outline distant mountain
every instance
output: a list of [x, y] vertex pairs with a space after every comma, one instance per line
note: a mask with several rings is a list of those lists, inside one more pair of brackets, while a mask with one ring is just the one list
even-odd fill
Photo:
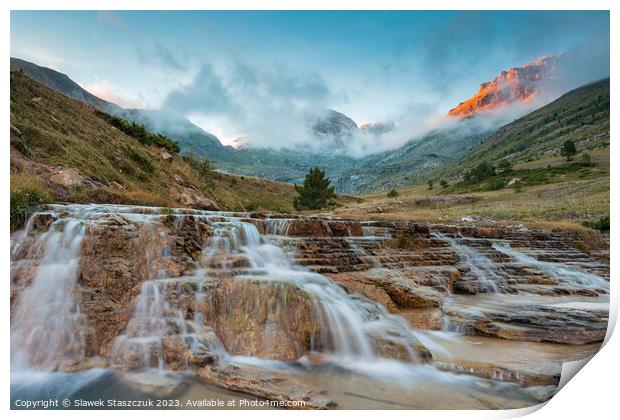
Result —
[[583, 86], [566, 93], [556, 100], [536, 110], [509, 124], [502, 126], [477, 147], [457, 160], [427, 176], [434, 177], [459, 177], [467, 170], [484, 161], [495, 164], [502, 159], [507, 159], [513, 163], [531, 161], [558, 155], [564, 142], [568, 140], [575, 141], [578, 151], [608, 148], [610, 144], [610, 80], [606, 79]]
[[398, 149], [368, 156], [354, 162], [350, 169], [345, 169], [333, 178], [338, 191], [343, 191], [351, 193], [365, 193], [379, 191], [401, 186], [410, 185], [420, 181], [424, 175], [439, 167], [454, 161], [482, 143], [486, 137], [494, 131], [489, 128], [483, 129], [473, 121], [463, 120], [454, 127], [433, 131], [420, 138], [414, 139]]
[[449, 117], [463, 118], [495, 110], [505, 106], [520, 102], [528, 102], [532, 100], [542, 92], [550, 88], [558, 72], [558, 68], [562, 55], [546, 55], [520, 67], [512, 68], [507, 71], [503, 71], [492, 82], [485, 82], [481, 84], [477, 93], [448, 112]]

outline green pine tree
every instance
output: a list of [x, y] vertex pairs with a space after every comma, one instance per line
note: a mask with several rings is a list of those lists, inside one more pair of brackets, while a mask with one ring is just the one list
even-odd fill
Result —
[[561, 155], [565, 157], [567, 161], [571, 161], [573, 157], [577, 154], [577, 151], [576, 146], [574, 142], [570, 140], [566, 140], [568, 141], [565, 141], [561, 149]]
[[330, 204], [331, 199], [335, 197], [334, 188], [331, 184], [331, 181], [326, 177], [325, 172], [316, 167], [309, 170], [305, 178], [303, 186], [295, 186], [298, 196], [294, 201], [294, 207], [299, 210], [304, 209], [315, 209], [313, 210], [324, 208]]

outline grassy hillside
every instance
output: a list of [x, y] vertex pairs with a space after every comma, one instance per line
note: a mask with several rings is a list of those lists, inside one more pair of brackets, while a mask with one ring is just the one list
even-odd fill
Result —
[[232, 210], [257, 210], [292, 211], [292, 203], [295, 192], [291, 185], [247, 177], [232, 176], [214, 171], [207, 165], [187, 157], [182, 157], [162, 147], [146, 144], [116, 128], [104, 114], [91, 106], [58, 93], [18, 72], [11, 72], [11, 211], [17, 217], [30, 207], [39, 203], [52, 201], [121, 203], [166, 206], [216, 207]]
[[425, 179], [458, 178], [468, 170], [485, 161], [497, 165], [501, 159], [508, 159], [513, 165], [548, 159], [559, 155], [563, 143], [569, 140], [575, 143], [579, 152], [605, 149], [609, 148], [610, 108], [610, 80], [606, 79], [576, 89], [567, 93], [551, 103], [499, 129], [479, 146], [457, 161], [449, 164], [429, 174]]

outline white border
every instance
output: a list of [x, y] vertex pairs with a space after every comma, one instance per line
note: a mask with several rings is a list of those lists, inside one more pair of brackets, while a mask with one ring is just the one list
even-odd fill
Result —
[[[100, 10], [120, 9], [183, 10], [227, 10], [244, 9], [249, 10], [272, 9], [305, 10], [375, 9], [402, 10], [611, 10], [611, 72], [614, 76], [611, 85], [612, 99], [611, 103], [612, 133], [617, 126], [618, 108], [616, 101], [620, 97], [615, 79], [618, 68], [618, 37], [620, 25], [618, 18], [619, 2], [598, 0], [579, 1], [575, 0], [554, 1], [550, 0], [521, 0], [517, 2], [502, 2], [487, 0], [452, 1], [448, 0], [422, 1], [411, 1], [406, 4], [402, 1], [388, 0], [375, 1], [361, 0], [350, 2], [335, 0], [298, 0], [294, 2], [282, 0], [223, 0], [217, 1], [173, 0], [92, 0], [87, 2], [67, 0], [46, 1], [26, 0], [4, 0], [3, 5], [5, 11], [0, 22], [4, 38], [2, 44], [4, 81], [1, 86], [2, 92], [1, 108], [3, 117], [0, 121], [5, 137], [9, 128], [9, 102], [10, 10]], [[609, 337], [618, 313], [618, 290], [615, 286], [617, 267], [612, 258], [611, 273], [612, 279], [611, 320], [606, 345], [579, 374], [577, 379], [570, 381], [542, 410], [530, 409], [503, 411], [393, 411], [384, 414], [393, 418], [431, 417], [439, 419], [472, 419], [516, 417], [535, 411], [531, 418], [546, 419], [560, 418], [565, 419], [611, 418], [618, 415], [618, 394], [614, 385], [619, 377], [620, 343], [618, 337]], [[89, 417], [95, 419], [113, 417], [145, 416], [156, 419], [177, 416], [201, 418], [209, 417], [228, 418], [244, 415], [259, 419], [292, 417], [305, 418], [318, 416], [336, 418], [348, 417], [369, 418], [378, 414], [372, 411], [294, 412], [262, 412], [186, 411], [182, 413], [165, 411], [151, 412], [118, 412], [42, 411], [38, 412], [10, 411], [9, 394], [9, 297], [9, 218], [5, 214], [2, 232], [4, 239], [1, 243], [4, 280], [2, 331], [3, 343], [0, 356], [3, 369], [0, 403], [4, 412], [15, 418], [43, 417], [65, 419]], [[2, 204], [5, 211], [9, 209], [9, 166], [8, 139], [4, 137], [4, 168], [6, 177], [2, 185]], [[611, 189], [611, 215], [614, 222], [618, 219], [618, 193]], [[611, 168], [611, 184], [617, 185], [619, 168], [615, 163]], [[611, 256], [615, 255], [618, 234], [616, 228], [612, 232]], [[612, 163], [617, 153], [617, 146], [612, 142], [611, 149]]]

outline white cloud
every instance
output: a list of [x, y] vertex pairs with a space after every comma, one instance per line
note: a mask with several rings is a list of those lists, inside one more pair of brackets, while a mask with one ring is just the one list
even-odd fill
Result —
[[125, 108], [149, 108], [143, 100], [136, 96], [128, 94], [127, 90], [114, 84], [106, 79], [103, 79], [96, 76], [93, 82], [81, 84], [83, 88], [94, 95], [100, 98], [116, 104]]

